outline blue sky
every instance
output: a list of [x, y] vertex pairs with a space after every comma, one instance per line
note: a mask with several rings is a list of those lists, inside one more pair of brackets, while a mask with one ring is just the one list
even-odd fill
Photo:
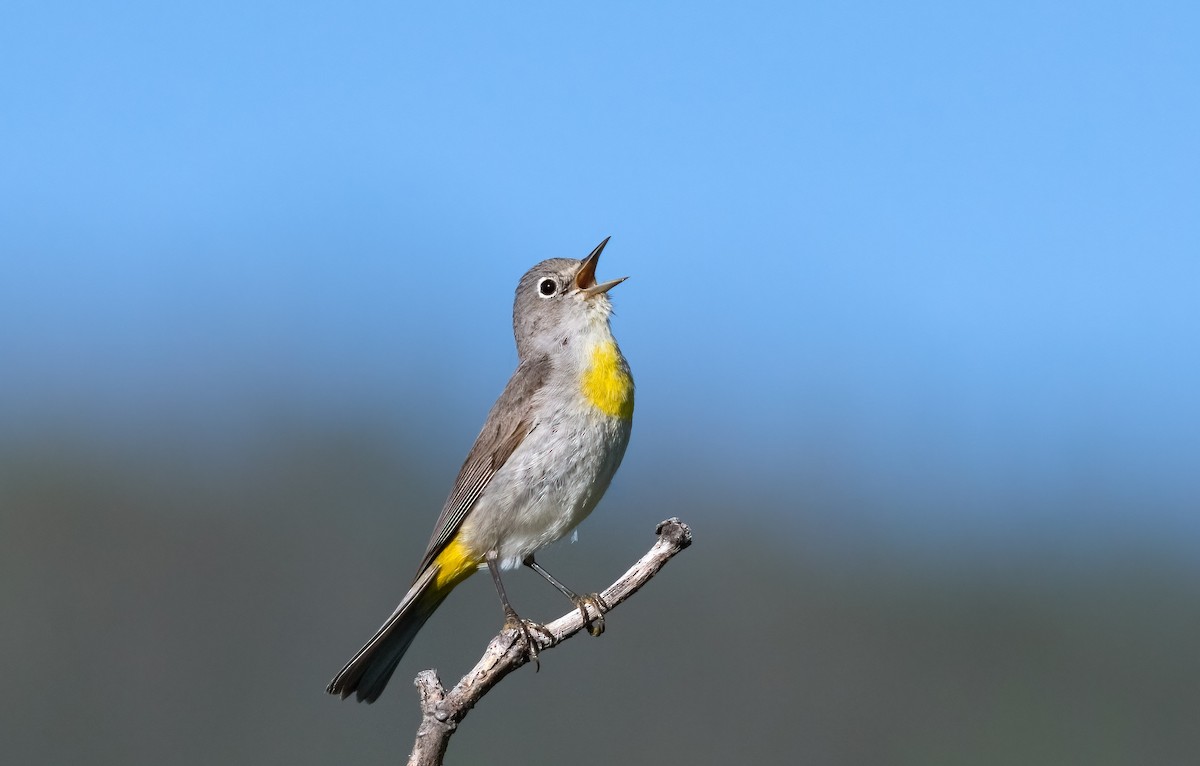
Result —
[[885, 525], [933, 531], [949, 519], [982, 530], [1090, 526], [1195, 533], [1200, 493], [1200, 308], [1200, 99], [1200, 13], [1191, 4], [624, 4], [360, 4], [9, 4], [0, 27], [0, 360], [0, 416], [12, 428], [64, 417], [132, 427], [167, 415], [230, 424], [281, 399], [334, 417], [359, 407], [420, 413], [447, 430], [447, 454], [464, 449], [514, 364], [508, 314], [517, 277], [542, 257], [582, 256], [609, 234], [601, 276], [632, 276], [617, 292], [616, 329], [640, 385], [635, 441], [625, 472], [682, 484], [713, 480], [783, 497], [798, 478], [853, 490]]

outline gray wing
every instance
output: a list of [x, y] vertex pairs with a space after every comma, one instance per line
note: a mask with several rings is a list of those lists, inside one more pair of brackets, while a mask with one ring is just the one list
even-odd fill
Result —
[[456, 533], [466, 515], [474, 505], [495, 474], [524, 439], [537, 426], [530, 415], [533, 396], [543, 385], [549, 373], [551, 364], [549, 357], [545, 356], [521, 362], [491, 410], [484, 426], [461, 468], [452, 490], [442, 510], [417, 575], [425, 570]]

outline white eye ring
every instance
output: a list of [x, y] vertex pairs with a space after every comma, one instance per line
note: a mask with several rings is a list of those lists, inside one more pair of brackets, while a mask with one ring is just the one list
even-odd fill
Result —
[[545, 298], [551, 297], [557, 293], [558, 289], [558, 284], [554, 279], [548, 278], [544, 278], [538, 282], [538, 292], [540, 297]]

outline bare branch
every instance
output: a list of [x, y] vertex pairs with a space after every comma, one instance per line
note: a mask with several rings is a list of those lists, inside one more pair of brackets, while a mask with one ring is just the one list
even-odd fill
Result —
[[[450, 738], [472, 707], [505, 676], [528, 662], [529, 658], [520, 633], [516, 628], [506, 628], [489, 643], [480, 661], [453, 689], [446, 690], [435, 671], [426, 669], [417, 675], [415, 683], [419, 691], [422, 719], [409, 760], [409, 766], [440, 766]], [[589, 621], [602, 616], [638, 591], [677, 553], [691, 544], [691, 530], [676, 517], [660, 522], [656, 529], [659, 538], [653, 547], [622, 576], [599, 595], [605, 608], [597, 612], [595, 605], [587, 605]], [[585, 619], [578, 609], [573, 610], [546, 625], [546, 633], [530, 631], [539, 652], [550, 649], [585, 628]]]

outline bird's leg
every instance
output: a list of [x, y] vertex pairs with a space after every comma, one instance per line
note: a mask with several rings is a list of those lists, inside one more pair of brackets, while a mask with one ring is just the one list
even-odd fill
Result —
[[506, 617], [505, 628], [514, 628], [524, 640], [528, 657], [535, 667], [535, 672], [541, 669], [538, 657], [538, 644], [530, 630], [531, 626], [535, 629], [549, 635], [548, 631], [542, 626], [523, 619], [519, 616], [509, 601], [502, 582], [495, 552], [490, 552], [486, 558], [487, 564], [499, 596]]
[[[535, 560], [532, 553], [524, 559], [523, 563], [537, 573], [576, 605], [579, 610], [588, 633], [593, 636], [598, 636], [603, 633], [605, 626], [604, 613], [609, 608], [598, 593], [594, 593], [580, 596], [561, 583], [539, 564]], [[588, 606], [593, 607], [597, 615], [593, 620], [589, 615]]]

